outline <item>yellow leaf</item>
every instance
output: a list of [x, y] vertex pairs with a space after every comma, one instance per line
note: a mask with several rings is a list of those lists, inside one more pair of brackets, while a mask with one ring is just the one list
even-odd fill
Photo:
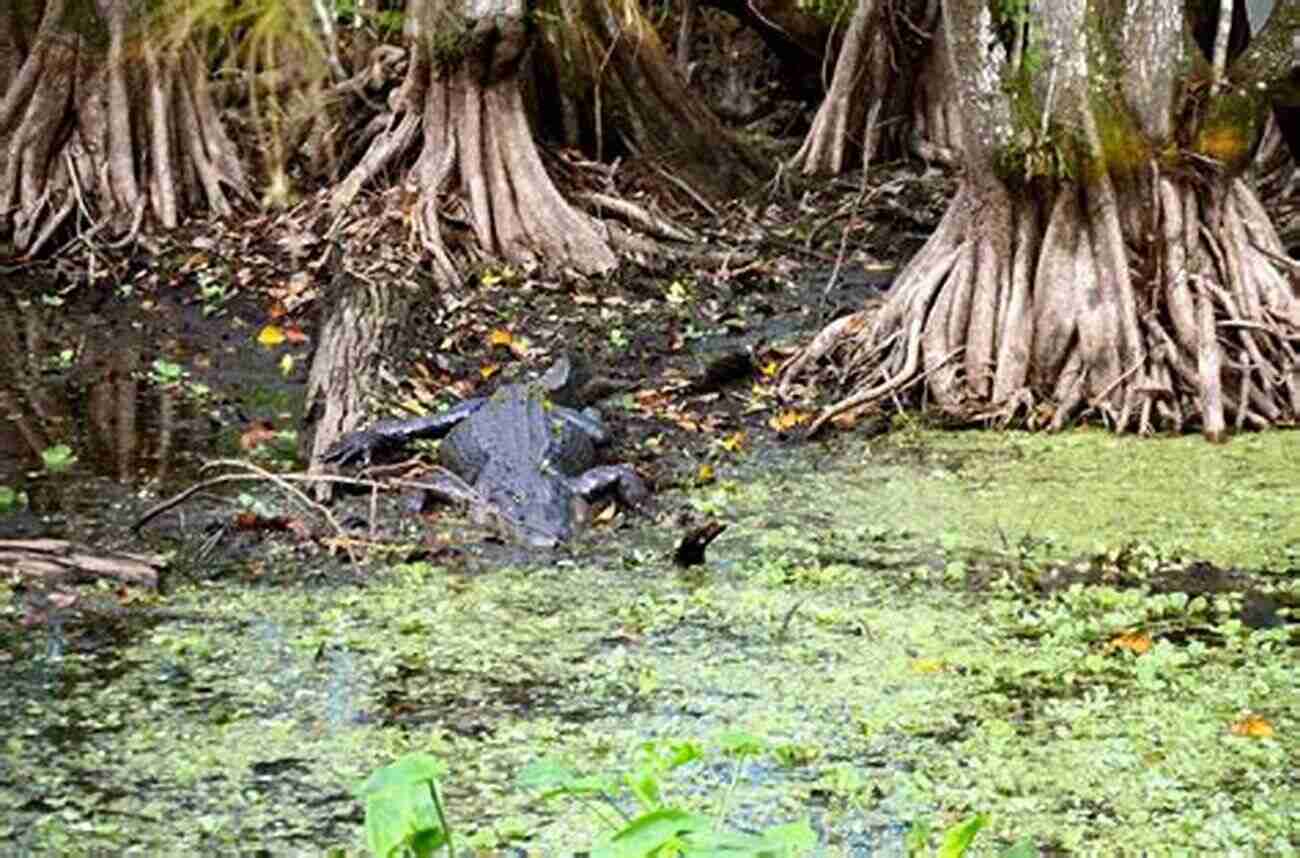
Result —
[[489, 335], [488, 340], [489, 346], [505, 346], [509, 347], [513, 341], [513, 335], [507, 330], [499, 328], [494, 330]]
[[293, 355], [285, 353], [279, 362], [279, 369], [283, 377], [288, 377], [293, 371], [295, 363], [295, 359]]
[[779, 364], [773, 360], [769, 360], [766, 364], [761, 367], [761, 374], [769, 379], [775, 377], [779, 370]]
[[912, 661], [911, 667], [914, 672], [922, 674], [932, 674], [942, 672], [946, 666], [943, 660], [932, 658], [920, 658]]
[[809, 421], [811, 415], [794, 409], [786, 409], [769, 419], [769, 426], [779, 432], [786, 432]]
[[1272, 738], [1276, 732], [1270, 722], [1261, 716], [1252, 713], [1248, 713], [1231, 725], [1230, 732], [1234, 735], [1256, 738]]
[[259, 344], [268, 347], [273, 347], [281, 344], [287, 339], [282, 329], [274, 325], [267, 325], [259, 332], [257, 340]]
[[611, 521], [614, 517], [617, 510], [616, 505], [611, 503], [606, 506], [607, 507], [594, 517], [594, 520], [602, 523]]
[[480, 367], [480, 374], [483, 379], [488, 379], [499, 370], [499, 366], [495, 364], [486, 364]]
[[1149, 652], [1152, 646], [1152, 640], [1148, 635], [1142, 632], [1127, 632], [1113, 638], [1109, 643], [1109, 649], [1124, 649], [1139, 655]]
[[746, 434], [743, 432], [736, 432], [721, 441], [722, 447], [732, 453], [739, 452], [742, 448], [746, 439]]
[[699, 466], [696, 477], [697, 484], [703, 485], [712, 482], [715, 478], [715, 474], [714, 469], [711, 464], [704, 463]]

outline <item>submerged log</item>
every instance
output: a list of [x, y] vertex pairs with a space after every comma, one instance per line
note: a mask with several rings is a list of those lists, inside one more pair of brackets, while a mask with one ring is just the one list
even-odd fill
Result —
[[97, 549], [58, 539], [33, 539], [29, 540], [0, 540], [0, 570], [10, 570], [20, 576], [50, 585], [69, 584], [106, 577], [157, 590], [159, 582], [159, 575], [166, 563], [161, 556], [135, 554]]

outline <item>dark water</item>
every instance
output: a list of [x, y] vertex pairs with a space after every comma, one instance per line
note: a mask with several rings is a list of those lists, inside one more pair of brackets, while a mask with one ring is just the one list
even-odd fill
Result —
[[51, 282], [11, 276], [0, 280], [0, 535], [52, 535], [38, 522], [102, 509], [140, 485], [166, 489], [190, 483], [205, 459], [241, 455], [238, 436], [250, 426], [264, 424], [277, 430], [296, 426], [306, 368], [306, 344], [261, 346], [256, 337], [267, 320], [260, 305], [234, 297], [218, 299], [195, 289], [177, 288], [173, 294], [146, 298], [126, 286], [62, 288]]

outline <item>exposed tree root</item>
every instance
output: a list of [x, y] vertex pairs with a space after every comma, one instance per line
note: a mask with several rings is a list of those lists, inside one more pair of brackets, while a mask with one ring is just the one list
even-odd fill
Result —
[[393, 101], [395, 109], [361, 161], [332, 193], [332, 207], [341, 212], [365, 186], [420, 141], [420, 156], [405, 178], [405, 196], [412, 201], [411, 220], [414, 232], [431, 258], [434, 278], [445, 286], [459, 282], [459, 275], [443, 233], [445, 210], [454, 209], [470, 222], [480, 251], [509, 260], [546, 263], [590, 275], [610, 270], [617, 260], [600, 225], [565, 202], [545, 171], [533, 141], [515, 73], [524, 51], [523, 20], [499, 19], [492, 38], [481, 38], [482, 51], [467, 57], [455, 71], [438, 71], [433, 60], [431, 42], [422, 35], [433, 32], [433, 4], [424, 4], [411, 38], [416, 50], [404, 82]]
[[[788, 165], [807, 174], [838, 174], [857, 165], [847, 163], [851, 154], [860, 153], [862, 165], [871, 162], [878, 154], [897, 155], [905, 151], [912, 133], [913, 89], [911, 71], [919, 64], [931, 43], [938, 24], [938, 5], [910, 0], [863, 0], [856, 5], [836, 61], [833, 79], [801, 147]], [[928, 102], [934, 111], [941, 111], [943, 94], [936, 90], [941, 78], [932, 78]], [[931, 66], [947, 66], [940, 51], [928, 51], [939, 59], [924, 61]]]
[[626, 153], [652, 163], [665, 162], [680, 178], [673, 181], [690, 185], [692, 195], [715, 201], [743, 194], [770, 174], [770, 165], [725, 128], [699, 97], [686, 87], [641, 6], [631, 0], [560, 0], [559, 7], [564, 24], [554, 28], [540, 45], [530, 95], [542, 110], [538, 111], [542, 137], [584, 150], [600, 161]]
[[21, 56], [21, 66], [0, 78], [0, 234], [8, 234], [20, 252], [38, 254], [70, 220], [83, 236], [105, 230], [114, 235], [136, 229], [146, 211], [162, 228], [173, 228], [187, 212], [203, 206], [223, 215], [231, 210], [229, 192], [246, 197], [247, 184], [235, 150], [220, 123], [207, 87], [206, 67], [192, 50], [169, 51], [152, 45], [133, 29], [131, 6], [123, 0], [102, 3], [109, 39], [106, 56], [80, 35], [63, 28], [65, 0], [48, 0], [39, 26], [25, 53], [13, 20], [0, 35], [0, 48], [12, 70], [14, 57]]
[[882, 308], [835, 321], [784, 369], [782, 393], [818, 359], [833, 356], [859, 390], [821, 413], [810, 429], [815, 431], [835, 416], [863, 409], [906, 392], [908, 401], [968, 419], [1049, 421], [1057, 429], [1082, 415], [1095, 415], [1120, 432], [1178, 431], [1197, 425], [1210, 440], [1223, 440], [1228, 429], [1293, 423], [1300, 414], [1300, 297], [1296, 265], [1287, 260], [1271, 224], [1248, 185], [1233, 179], [1215, 195], [1156, 174], [1153, 180], [1159, 255], [1146, 259], [1130, 251], [1115, 192], [1105, 176], [1086, 190], [1067, 185], [1048, 205], [995, 188], [964, 187], [935, 234], [898, 278]]

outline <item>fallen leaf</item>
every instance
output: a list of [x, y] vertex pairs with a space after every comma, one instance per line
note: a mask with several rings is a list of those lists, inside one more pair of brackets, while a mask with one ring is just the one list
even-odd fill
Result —
[[310, 527], [300, 518], [295, 517], [287, 519], [284, 523], [284, 528], [293, 535], [300, 541], [306, 541], [310, 540], [312, 535]]
[[489, 346], [503, 346], [510, 347], [513, 342], [513, 335], [507, 330], [499, 328], [494, 330], [489, 334], [488, 341]]
[[1112, 650], [1120, 649], [1129, 651], [1139, 655], [1148, 652], [1152, 646], [1152, 640], [1148, 635], [1142, 632], [1126, 632], [1111, 639], [1107, 647]]
[[240, 435], [239, 445], [243, 451], [252, 451], [276, 437], [277, 432], [270, 424], [262, 423], [249, 428]]
[[295, 344], [300, 344], [306, 342], [309, 338], [301, 329], [295, 326], [291, 326], [283, 329], [284, 336], [288, 342]]
[[746, 433], [738, 431], [725, 438], [720, 442], [722, 447], [730, 452], [735, 453], [741, 450], [746, 440]]
[[711, 464], [702, 463], [697, 470], [696, 481], [699, 486], [713, 482], [715, 478], [715, 471]]
[[761, 374], [768, 378], [774, 378], [777, 374], [780, 367], [779, 363], [773, 360], [770, 360], [760, 368]]
[[911, 661], [911, 667], [913, 672], [923, 674], [932, 674], [939, 673], [945, 670], [946, 666], [944, 660], [933, 658], [921, 658]]
[[773, 429], [779, 432], [787, 432], [798, 426], [808, 422], [811, 418], [810, 414], [793, 409], [785, 409], [770, 419], [768, 425]]
[[260, 520], [256, 513], [250, 512], [241, 512], [236, 515], [234, 519], [234, 526], [237, 531], [248, 531], [257, 529]]
[[282, 377], [288, 377], [293, 371], [294, 366], [296, 362], [293, 355], [286, 353], [282, 357], [279, 363], [279, 367]]
[[[475, 386], [465, 379], [451, 383], [447, 389], [453, 394], [462, 400], [470, 397], [474, 394]], [[494, 366], [489, 373], [479, 370], [483, 378], [488, 378], [497, 370]]]
[[639, 405], [644, 411], [651, 412], [666, 407], [671, 401], [671, 397], [666, 391], [651, 389], [638, 391], [633, 395]]
[[286, 337], [281, 328], [275, 325], [266, 325], [260, 331], [257, 338], [258, 343], [264, 346], [269, 347], [277, 346], [285, 342]]
[[1255, 738], [1273, 738], [1276, 732], [1270, 722], [1261, 716], [1253, 713], [1248, 713], [1230, 726], [1230, 732], [1234, 735]]
[[499, 371], [499, 366], [495, 364], [487, 364], [482, 366], [481, 366], [479, 371], [482, 378], [486, 380], [490, 378]]

